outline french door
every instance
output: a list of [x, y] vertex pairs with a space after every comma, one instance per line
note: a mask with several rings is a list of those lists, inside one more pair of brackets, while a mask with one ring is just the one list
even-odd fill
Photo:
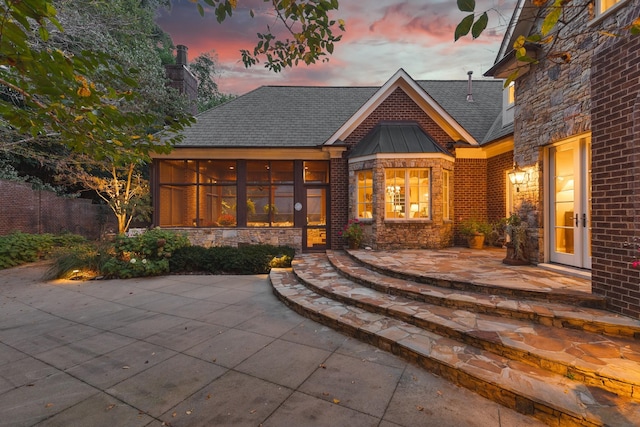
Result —
[[553, 262], [580, 268], [591, 268], [591, 163], [590, 136], [582, 136], [558, 145], [551, 148], [549, 154], [550, 165], [549, 218], [550, 227], [549, 232], [549, 260]]

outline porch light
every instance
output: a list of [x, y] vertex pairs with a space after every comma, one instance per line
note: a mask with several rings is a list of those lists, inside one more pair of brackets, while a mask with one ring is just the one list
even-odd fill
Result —
[[510, 182], [514, 185], [516, 185], [516, 191], [519, 192], [519, 186], [526, 182], [528, 176], [527, 172], [523, 170], [518, 166], [517, 162], [514, 162], [512, 172], [511, 170], [508, 174]]

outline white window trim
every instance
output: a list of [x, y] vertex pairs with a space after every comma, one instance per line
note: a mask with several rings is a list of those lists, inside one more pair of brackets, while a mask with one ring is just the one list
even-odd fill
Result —
[[[386, 170], [391, 169], [397, 169], [404, 170], [405, 174], [404, 180], [405, 186], [405, 192], [404, 207], [405, 217], [401, 218], [387, 218], [387, 209], [386, 194], [385, 192], [384, 217], [384, 221], [395, 222], [409, 222], [407, 221], [416, 222], [429, 222], [433, 220], [432, 203], [433, 197], [433, 193], [432, 189], [433, 185], [433, 172], [431, 167], [401, 167], [397, 168], [391, 168], [385, 169], [385, 186], [386, 184]], [[406, 216], [406, 212], [410, 212], [411, 203], [409, 198], [406, 195], [409, 186], [407, 184], [409, 181], [409, 172], [413, 170], [424, 170], [428, 171], [428, 192], [427, 217], [414, 218], [410, 216]]]
[[621, 0], [617, 3], [608, 9], [601, 13], [599, 12], [600, 8], [600, 4], [601, 0], [595, 0], [594, 7], [594, 12], [595, 16], [592, 20], [588, 22], [588, 26], [593, 26], [599, 23], [607, 17], [614, 13], [626, 5], [631, 0]]

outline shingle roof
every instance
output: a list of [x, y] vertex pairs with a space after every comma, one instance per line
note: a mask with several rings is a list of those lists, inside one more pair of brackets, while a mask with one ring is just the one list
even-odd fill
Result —
[[451, 157], [451, 154], [445, 150], [415, 122], [380, 122], [358, 143], [349, 156], [350, 158], [366, 156], [379, 153], [434, 153], [445, 154]]
[[[183, 131], [184, 139], [178, 146], [239, 147], [313, 147], [321, 145], [355, 113], [380, 88], [376, 87], [317, 87], [295, 86], [263, 86], [224, 104], [197, 115], [195, 124]], [[474, 103], [466, 102], [467, 80], [461, 81], [417, 81], [444, 109], [478, 141], [482, 141], [497, 115], [501, 111], [502, 83], [498, 81], [473, 81]]]

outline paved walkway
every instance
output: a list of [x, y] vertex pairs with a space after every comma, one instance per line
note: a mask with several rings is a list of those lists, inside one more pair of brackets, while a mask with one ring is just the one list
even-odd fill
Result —
[[29, 266], [0, 271], [0, 426], [347, 426], [532, 426], [541, 424], [435, 376], [392, 355], [338, 333], [293, 313], [276, 299], [265, 276], [172, 276], [156, 278], [86, 282], [41, 283], [42, 267]]

